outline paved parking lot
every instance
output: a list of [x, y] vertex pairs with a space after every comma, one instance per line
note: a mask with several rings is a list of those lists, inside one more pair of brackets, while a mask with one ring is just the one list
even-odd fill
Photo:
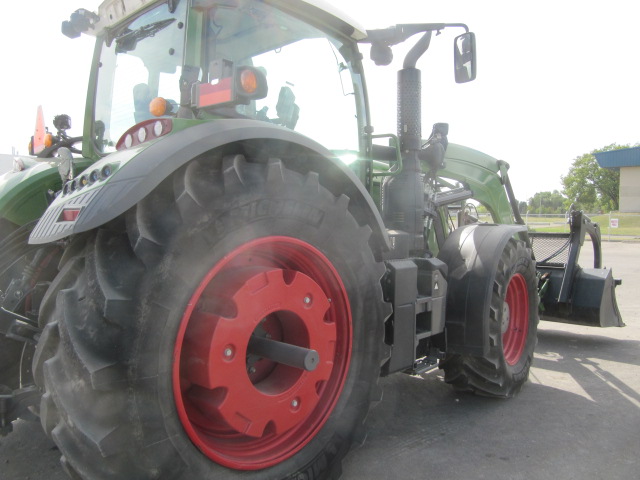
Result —
[[[421, 377], [396, 375], [383, 379], [384, 399], [370, 415], [368, 439], [365, 444], [349, 454], [344, 464], [343, 480], [402, 479], [548, 479], [587, 480], [640, 479], [640, 293], [640, 243], [611, 243], [603, 244], [605, 265], [613, 267], [615, 276], [624, 279], [617, 291], [618, 301], [626, 328], [598, 329], [541, 322], [539, 340], [530, 381], [515, 399], [501, 401], [454, 393], [442, 380], [442, 375], [437, 371]], [[39, 425], [20, 422], [12, 435], [0, 439], [0, 479], [32, 479], [62, 480], [66, 478], [58, 464], [59, 452], [41, 431]]]

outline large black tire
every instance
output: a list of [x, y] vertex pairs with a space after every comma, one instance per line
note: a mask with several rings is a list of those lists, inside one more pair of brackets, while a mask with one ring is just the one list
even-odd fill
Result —
[[[484, 280], [494, 286], [486, 299], [489, 315], [487, 332], [489, 348], [487, 354], [483, 356], [456, 354], [448, 354], [440, 364], [445, 373], [445, 382], [449, 383], [458, 391], [466, 391], [485, 396], [505, 398], [511, 397], [519, 392], [528, 377], [537, 340], [537, 327], [539, 320], [536, 270], [531, 251], [524, 242], [510, 238], [502, 252], [495, 272], [490, 272], [489, 278]], [[483, 311], [484, 306], [477, 309]]]
[[[71, 477], [89, 479], [314, 479], [339, 477], [341, 460], [363, 424], [371, 402], [380, 395], [377, 380], [383, 353], [383, 324], [389, 308], [383, 301], [380, 279], [385, 270], [369, 248], [370, 227], [355, 222], [347, 196], [330, 194], [313, 171], [303, 175], [286, 168], [281, 161], [247, 162], [242, 154], [193, 161], [128, 214], [126, 220], [91, 233], [72, 253], [41, 309], [47, 323], [36, 357], [36, 379], [45, 389], [41, 409], [42, 424], [63, 452], [62, 462]], [[245, 351], [251, 333], [319, 351], [321, 366], [310, 372], [276, 363]]]

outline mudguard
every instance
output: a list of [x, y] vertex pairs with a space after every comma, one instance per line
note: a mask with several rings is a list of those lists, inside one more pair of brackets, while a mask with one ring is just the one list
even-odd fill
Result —
[[[388, 250], [388, 237], [381, 217], [372, 199], [356, 175], [328, 150], [316, 142], [300, 134], [276, 125], [249, 119], [227, 119], [194, 124], [172, 134], [132, 149], [119, 151], [109, 155], [92, 166], [91, 171], [100, 170], [106, 166], [113, 172], [109, 177], [79, 189], [68, 195], [60, 195], [49, 207], [32, 232], [29, 242], [33, 244], [47, 243], [96, 228], [121, 215], [140, 201], [176, 170], [197, 156], [223, 145], [238, 141], [258, 140], [296, 146], [312, 155], [306, 155], [309, 167], [324, 177], [330, 177], [329, 188], [345, 194], [360, 205], [366, 205], [362, 214], [374, 230], [373, 235], [382, 252]], [[70, 209], [79, 213], [72, 222], [63, 212]]]
[[527, 229], [525, 225], [472, 224], [455, 230], [449, 235], [437, 257], [448, 265], [448, 284], [445, 327], [448, 353], [467, 354], [478, 356], [485, 356], [489, 348], [488, 322], [490, 318], [489, 311], [489, 302], [484, 299], [492, 294], [493, 284], [490, 280], [494, 277], [502, 253], [510, 238]]

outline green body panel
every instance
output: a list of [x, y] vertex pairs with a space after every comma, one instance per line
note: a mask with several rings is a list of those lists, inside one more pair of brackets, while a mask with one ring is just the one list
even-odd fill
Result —
[[[55, 162], [37, 160], [32, 157], [19, 157], [26, 168], [21, 171], [10, 171], [0, 176], [0, 218], [4, 218], [13, 223], [20, 226], [39, 218], [49, 205], [48, 191], [57, 192], [61, 187], [61, 179]], [[90, 165], [92, 161], [85, 159], [78, 159], [73, 162], [77, 171], [83, 169]]]
[[[473, 198], [485, 206], [492, 215], [495, 223], [506, 224], [514, 224], [512, 210], [504, 187], [503, 178], [508, 168], [506, 163], [479, 151], [457, 144], [449, 143], [445, 156], [445, 168], [438, 171], [438, 176], [444, 179], [454, 180], [463, 183], [474, 192]], [[372, 162], [373, 170], [378, 174], [389, 175], [389, 164], [376, 161]], [[380, 175], [374, 183], [372, 194], [378, 206], [380, 206], [380, 182], [384, 177]], [[424, 172], [428, 171], [429, 166], [425, 162], [422, 166]]]
[[468, 186], [473, 192], [473, 198], [486, 207], [492, 215], [494, 222], [502, 224], [514, 224], [512, 210], [502, 180], [502, 175], [508, 167], [493, 157], [473, 149], [459, 145], [450, 143], [446, 152], [445, 161], [446, 165], [444, 169], [439, 171], [439, 176], [462, 182]]

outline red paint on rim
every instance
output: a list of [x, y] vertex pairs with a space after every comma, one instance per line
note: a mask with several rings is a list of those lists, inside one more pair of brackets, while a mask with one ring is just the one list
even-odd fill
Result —
[[[193, 294], [184, 312], [174, 348], [173, 389], [178, 416], [191, 441], [212, 461], [238, 470], [257, 470], [275, 465], [291, 457], [311, 441], [328, 419], [340, 396], [347, 376], [351, 355], [352, 333], [351, 313], [346, 290], [337, 272], [328, 259], [312, 245], [294, 238], [275, 236], [253, 240], [231, 251], [208, 272]], [[318, 367], [311, 372], [277, 363], [248, 353], [246, 348], [252, 334], [318, 351], [320, 359]]]
[[503, 350], [506, 362], [510, 365], [516, 365], [521, 357], [527, 340], [529, 321], [529, 296], [526, 281], [523, 275], [518, 273], [511, 278], [507, 289], [505, 300], [509, 308], [509, 320], [507, 330], [503, 333], [502, 338]]

